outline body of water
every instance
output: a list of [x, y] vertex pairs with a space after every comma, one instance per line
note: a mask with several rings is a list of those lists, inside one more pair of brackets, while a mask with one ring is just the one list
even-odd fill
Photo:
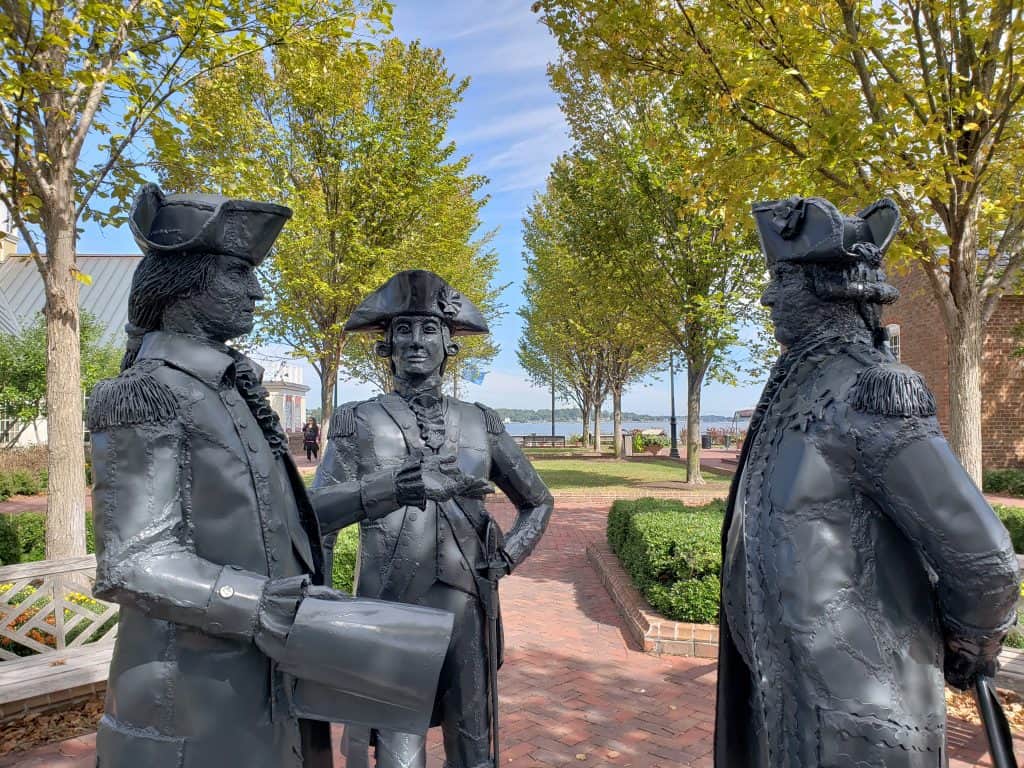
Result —
[[[510, 435], [538, 435], [542, 436], [551, 434], [551, 421], [539, 422], [506, 423], [506, 428]], [[628, 432], [634, 429], [662, 429], [667, 436], [670, 432], [669, 418], [662, 421], [647, 421], [641, 422], [623, 421], [623, 429]], [[555, 421], [555, 434], [567, 437], [580, 434], [582, 430], [582, 421], [566, 422], [559, 422]], [[701, 421], [701, 433], [710, 428], [732, 430], [734, 425], [733, 421]], [[602, 422], [601, 430], [603, 435], [610, 434], [613, 426], [611, 420]], [[679, 417], [677, 421], [677, 427], [680, 432], [684, 431], [686, 427], [685, 418]], [[747, 424], [747, 419], [742, 419], [735, 423], [739, 431], [745, 431]]]

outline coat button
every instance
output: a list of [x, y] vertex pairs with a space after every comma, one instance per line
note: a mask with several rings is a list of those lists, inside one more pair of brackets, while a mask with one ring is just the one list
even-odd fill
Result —
[[255, 453], [259, 451], [259, 443], [255, 438], [251, 438], [248, 444], [251, 452]]
[[221, 598], [225, 599], [229, 599], [234, 596], [235, 590], [230, 586], [226, 585], [221, 587], [218, 591]]

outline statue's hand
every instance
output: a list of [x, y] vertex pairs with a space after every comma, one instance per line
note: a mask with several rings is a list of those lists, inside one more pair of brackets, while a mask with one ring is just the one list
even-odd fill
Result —
[[487, 480], [466, 475], [457, 467], [456, 458], [452, 456], [441, 460], [431, 457], [423, 462], [422, 475], [427, 498], [436, 501], [443, 501], [456, 497], [465, 497], [480, 498], [494, 492], [494, 488]]
[[421, 508], [425, 507], [427, 497], [425, 491], [424, 482], [422, 474], [423, 456], [418, 450], [410, 454], [396, 473], [395, 478], [396, 499], [401, 506], [413, 506]]
[[278, 659], [282, 658], [288, 634], [293, 624], [300, 604], [303, 599], [310, 581], [308, 575], [268, 580], [265, 584], [257, 612], [257, 626], [254, 637], [254, 642], [261, 651], [270, 658]]
[[993, 678], [999, 669], [998, 656], [1000, 645], [997, 644], [993, 647], [982, 647], [972, 642], [948, 642], [944, 660], [944, 675], [948, 685], [963, 691], [972, 688], [977, 679], [982, 676]]
[[255, 645], [267, 656], [280, 661], [284, 658], [286, 641], [293, 625], [300, 605], [307, 598], [339, 601], [348, 599], [350, 595], [325, 587], [312, 584], [309, 575], [298, 576], [268, 580], [265, 584], [257, 613], [257, 626], [254, 638]]

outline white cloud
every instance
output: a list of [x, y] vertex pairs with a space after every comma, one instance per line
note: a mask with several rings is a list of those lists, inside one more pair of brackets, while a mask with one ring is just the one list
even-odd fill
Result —
[[550, 130], [552, 126], [557, 126], [560, 131], [564, 133], [565, 125], [561, 111], [556, 105], [531, 109], [495, 114], [491, 123], [480, 123], [477, 127], [454, 137], [457, 144], [461, 145], [471, 142], [479, 142], [520, 135], [544, 129]]

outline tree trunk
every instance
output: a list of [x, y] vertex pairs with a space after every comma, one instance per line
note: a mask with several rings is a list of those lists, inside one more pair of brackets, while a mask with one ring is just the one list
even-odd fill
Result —
[[705, 485], [700, 466], [700, 455], [701, 449], [700, 430], [701, 390], [706, 367], [687, 364], [687, 427], [686, 450], [687, 482], [694, 485]]
[[950, 446], [977, 485], [982, 487], [982, 440], [981, 419], [982, 403], [981, 380], [982, 332], [980, 314], [960, 309], [961, 319], [948, 338], [949, 395], [950, 399], [950, 425], [949, 438]]
[[333, 408], [335, 389], [337, 382], [337, 369], [331, 369], [329, 364], [322, 361], [320, 367], [322, 372], [320, 376], [321, 390], [321, 424], [325, 425], [324, 429], [329, 429], [330, 423], [333, 416]]
[[47, 369], [46, 392], [48, 430], [48, 491], [45, 548], [47, 559], [61, 559], [86, 555], [84, 434], [80, 359], [79, 284], [76, 278], [76, 234], [74, 216], [74, 195], [69, 181], [62, 186], [43, 224], [46, 247], [46, 269], [43, 277], [46, 300], [44, 310], [47, 332]]
[[623, 459], [622, 430], [622, 414], [621, 403], [622, 393], [621, 389], [613, 389], [613, 421], [614, 453], [616, 459]]
[[590, 425], [590, 420], [591, 408], [589, 404], [584, 404], [582, 410], [582, 445], [587, 446], [591, 444]]
[[593, 420], [594, 428], [594, 441], [593, 443], [595, 452], [600, 454], [601, 450], [601, 422], [600, 424], [602, 406], [603, 402], [597, 401], [594, 407], [594, 416]]
[[948, 364], [950, 417], [949, 444], [977, 486], [982, 486], [981, 367], [983, 329], [981, 296], [978, 284], [977, 233], [977, 211], [976, 206], [966, 213], [960, 224], [960, 230], [951, 236], [949, 270], [949, 289], [952, 301], [945, 304], [944, 318], [947, 332], [947, 360]]

